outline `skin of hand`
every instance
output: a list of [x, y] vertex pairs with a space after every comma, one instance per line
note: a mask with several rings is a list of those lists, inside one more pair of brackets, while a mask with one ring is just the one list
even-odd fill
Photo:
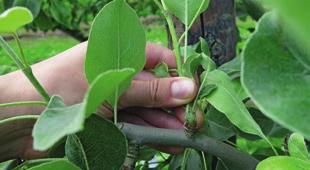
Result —
[[[176, 68], [176, 62], [173, 52], [166, 48], [156, 44], [148, 43], [146, 49], [146, 62], [144, 70], [135, 77], [129, 89], [120, 97], [119, 104], [119, 121], [161, 128], [179, 129], [183, 128], [185, 111], [182, 106], [190, 102], [195, 98], [197, 91], [197, 87], [194, 81], [190, 79], [181, 77], [156, 78], [150, 70], [158, 64], [164, 62], [171, 68]], [[81, 102], [88, 88], [88, 84], [84, 74], [84, 59], [86, 54], [87, 42], [84, 42], [56, 56], [32, 66], [34, 74], [40, 82], [47, 90], [50, 95], [59, 95], [63, 97], [67, 106]], [[38, 153], [32, 149], [32, 144], [31, 129], [34, 122], [27, 123], [17, 123], [18, 126], [11, 126], [0, 128], [0, 132], [6, 132], [10, 131], [14, 134], [17, 129], [22, 135], [16, 134], [14, 137], [6, 139], [6, 141], [0, 140], [1, 146], [10, 147], [4, 151], [0, 147], [0, 155], [9, 155], [1, 160], [16, 158], [30, 159], [44, 157], [46, 153]], [[23, 101], [42, 101], [43, 99], [20, 71], [17, 71], [0, 77], [0, 103], [5, 103]], [[16, 116], [30, 114], [40, 114], [44, 109], [43, 107], [33, 106], [24, 107], [4, 108], [0, 108], [0, 120]], [[112, 108], [107, 104], [103, 104], [97, 111], [101, 116], [112, 117]], [[180, 153], [182, 149], [173, 147], [159, 146], [155, 146], [155, 148], [165, 152], [174, 153]], [[200, 127], [203, 121], [203, 117], [201, 113], [197, 113], [197, 123]], [[169, 114], [161, 109], [166, 108], [174, 111], [174, 114]], [[23, 131], [24, 126], [28, 128]], [[9, 154], [1, 152], [10, 152]]]

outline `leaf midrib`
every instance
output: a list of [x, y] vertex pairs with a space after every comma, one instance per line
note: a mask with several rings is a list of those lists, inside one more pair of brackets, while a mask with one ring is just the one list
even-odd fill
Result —
[[82, 152], [82, 155], [85, 162], [86, 170], [90, 170], [88, 163], [88, 160], [83, 146], [79, 138], [76, 134], [73, 134], [73, 137], [77, 139], [72, 141], [77, 142], [77, 145], [81, 147], [80, 151]]
[[[227, 93], [233, 100], [233, 101], [237, 106], [240, 111], [241, 111], [248, 121], [254, 121], [255, 125], [257, 123], [252, 119], [251, 119], [243, 113], [245, 112], [241, 110], [243, 109], [239, 107], [241, 106], [237, 103], [239, 103], [235, 97], [231, 94], [227, 88], [220, 83], [217, 83], [219, 87], [220, 85], [226, 93], [227, 91]], [[256, 129], [257, 127], [255, 128], [254, 126], [254, 130], [258, 132], [258, 134], [262, 137], [266, 136], [264, 135], [263, 135], [261, 131]], [[250, 125], [253, 127], [253, 124]]]

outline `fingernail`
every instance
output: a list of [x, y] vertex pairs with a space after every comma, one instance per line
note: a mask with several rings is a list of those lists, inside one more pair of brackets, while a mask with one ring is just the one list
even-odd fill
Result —
[[180, 99], [188, 99], [192, 97], [195, 90], [195, 85], [193, 81], [189, 79], [181, 79], [174, 81], [171, 86], [171, 90], [173, 98]]

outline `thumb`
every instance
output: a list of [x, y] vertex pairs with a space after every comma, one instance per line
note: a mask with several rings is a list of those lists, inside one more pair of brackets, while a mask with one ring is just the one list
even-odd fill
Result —
[[147, 107], [151, 108], [156, 107], [175, 107], [180, 106], [186, 104], [190, 102], [195, 98], [197, 91], [197, 87], [194, 81], [190, 79], [186, 78], [182, 78], [178, 77], [179, 78], [164, 78], [151, 80], [147, 81], [143, 80], [134, 80], [131, 86], [128, 91], [123, 94], [120, 99], [120, 104], [119, 102], [121, 108], [132, 107]]

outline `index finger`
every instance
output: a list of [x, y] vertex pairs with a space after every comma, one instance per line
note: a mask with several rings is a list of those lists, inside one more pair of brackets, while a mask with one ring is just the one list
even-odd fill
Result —
[[146, 61], [145, 68], [148, 69], [154, 68], [157, 65], [161, 63], [165, 63], [167, 64], [169, 68], [176, 68], [176, 61], [175, 56], [172, 50], [169, 49], [158, 44], [151, 43], [147, 43], [146, 50]]

